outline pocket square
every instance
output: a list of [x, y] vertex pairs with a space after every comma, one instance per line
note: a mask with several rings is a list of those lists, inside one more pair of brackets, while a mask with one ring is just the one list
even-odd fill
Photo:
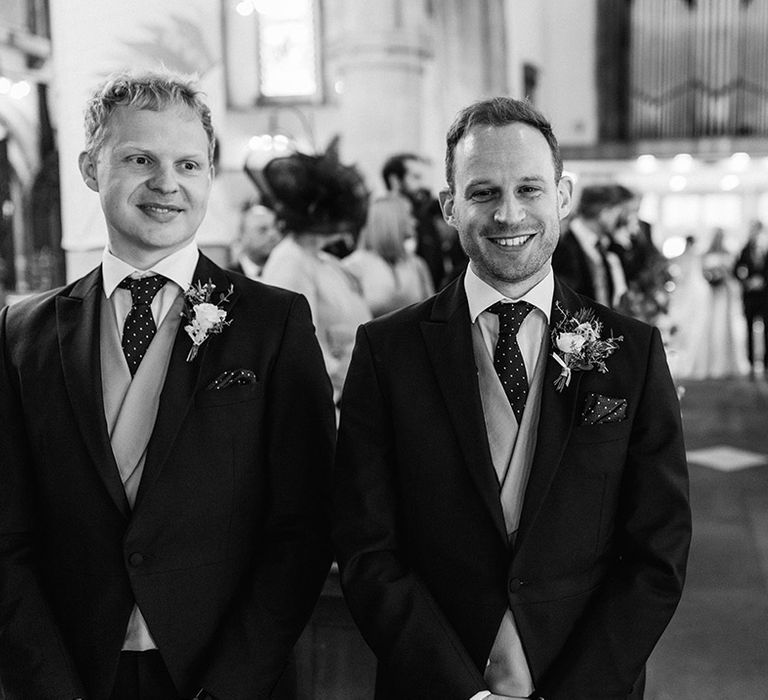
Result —
[[206, 386], [206, 390], [219, 390], [227, 388], [231, 386], [253, 384], [257, 382], [257, 377], [252, 370], [242, 369], [229, 370], [224, 372]]
[[583, 410], [581, 416], [580, 425], [590, 425], [620, 422], [626, 418], [627, 400], [623, 398], [614, 398], [601, 395], [602, 394], [589, 393], [586, 397]]

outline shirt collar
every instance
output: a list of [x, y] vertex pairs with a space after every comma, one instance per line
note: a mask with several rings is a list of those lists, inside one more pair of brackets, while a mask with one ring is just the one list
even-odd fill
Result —
[[479, 315], [486, 310], [493, 304], [499, 301], [517, 301], [524, 300], [530, 303], [543, 312], [549, 325], [550, 313], [554, 292], [554, 275], [550, 265], [545, 277], [519, 299], [510, 299], [478, 277], [469, 264], [464, 279], [465, 290], [467, 297], [471, 322], [475, 323]]
[[199, 257], [199, 251], [195, 242], [191, 241], [186, 246], [162, 259], [147, 270], [140, 270], [117, 257], [105, 247], [102, 257], [102, 269], [103, 285], [105, 294], [109, 299], [122, 280], [129, 276], [140, 278], [153, 274], [160, 274], [176, 284], [181, 290], [185, 290], [190, 286]]

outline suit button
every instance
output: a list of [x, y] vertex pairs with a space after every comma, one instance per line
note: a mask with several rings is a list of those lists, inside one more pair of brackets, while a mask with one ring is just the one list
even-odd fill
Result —
[[144, 557], [140, 552], [135, 552], [130, 554], [128, 560], [130, 565], [134, 567], [140, 567], [144, 562]]
[[512, 578], [509, 582], [509, 588], [510, 592], [514, 592], [518, 590], [525, 585], [525, 581], [519, 578]]

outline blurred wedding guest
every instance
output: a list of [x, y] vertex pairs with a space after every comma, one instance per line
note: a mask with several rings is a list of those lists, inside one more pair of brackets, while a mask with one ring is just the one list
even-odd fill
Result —
[[439, 203], [425, 183], [425, 159], [413, 153], [401, 153], [390, 156], [384, 163], [381, 175], [388, 193], [402, 195], [410, 201], [413, 215], [416, 220], [417, 243], [416, 252], [426, 263], [431, 275], [434, 288], [439, 288], [445, 274], [442, 244], [439, 230], [435, 225], [433, 213], [435, 204], [439, 207]]
[[459, 276], [466, 268], [469, 260], [461, 245], [457, 230], [444, 220], [439, 201], [434, 199], [429, 208], [429, 212], [434, 226], [440, 237], [443, 259], [443, 277], [437, 288], [438, 292]]
[[619, 184], [615, 186], [616, 198], [620, 206], [620, 213], [613, 229], [608, 232], [609, 243], [608, 250], [616, 254], [621, 262], [627, 285], [627, 292], [617, 308], [622, 311], [648, 323], [663, 327], [669, 306], [671, 276], [667, 259], [653, 242], [651, 225], [639, 217], [641, 198], [639, 194]]
[[113, 700], [269, 698], [319, 595], [331, 561], [326, 494], [333, 452], [334, 418], [331, 391], [305, 299], [225, 271], [201, 254], [194, 239], [206, 209], [211, 186], [213, 135], [210, 113], [193, 82], [169, 73], [115, 74], [93, 93], [86, 108], [86, 140], [78, 162], [85, 185], [100, 197], [108, 239], [100, 266], [67, 286], [34, 296], [0, 311], [0, 696], [8, 698]]
[[416, 244], [415, 222], [409, 202], [403, 196], [391, 195], [373, 201], [370, 206], [366, 224], [363, 228], [355, 251], [343, 261], [343, 265], [359, 282], [364, 297], [375, 317], [409, 304], [425, 299], [435, 291], [425, 261], [415, 254]]
[[589, 297], [608, 307], [618, 306], [627, 290], [626, 280], [620, 260], [616, 254], [608, 250], [606, 244], [621, 214], [621, 202], [613, 185], [590, 185], [583, 188], [576, 214], [571, 220], [560, 238], [552, 260], [553, 271], [567, 284], [579, 293]]
[[680, 375], [695, 379], [724, 378], [745, 374], [747, 370], [746, 350], [743, 325], [739, 321], [739, 294], [738, 285], [733, 275], [734, 257], [726, 246], [724, 228], [716, 227], [713, 231], [709, 246], [701, 258], [701, 271], [706, 284], [704, 293], [698, 300], [698, 307], [694, 315], [689, 319], [688, 340], [686, 350], [687, 364], [681, 368]]
[[257, 202], [250, 201], [243, 206], [236, 249], [238, 250], [235, 260], [229, 269], [255, 280], [260, 278], [263, 267], [273, 248], [279, 243], [281, 236], [277, 225], [275, 212]]
[[373, 318], [355, 279], [343, 267], [340, 260], [323, 248], [349, 233], [356, 236], [367, 218], [368, 194], [362, 177], [354, 166], [340, 164], [335, 140], [322, 155], [293, 154], [271, 160], [259, 171], [252, 174], [261, 192], [264, 203], [274, 209], [285, 236], [272, 251], [263, 269], [261, 281], [301, 293], [309, 303], [326, 366], [333, 385], [335, 399], [339, 398], [346, 374], [358, 325]]
[[746, 321], [747, 343], [747, 352], [751, 373], [754, 377], [757, 360], [754, 339], [756, 320], [761, 319], [763, 328], [762, 345], [763, 352], [762, 363], [764, 371], [768, 371], [768, 232], [762, 222], [755, 220], [751, 224], [747, 243], [741, 251], [736, 262], [735, 273], [741, 287], [743, 310]]

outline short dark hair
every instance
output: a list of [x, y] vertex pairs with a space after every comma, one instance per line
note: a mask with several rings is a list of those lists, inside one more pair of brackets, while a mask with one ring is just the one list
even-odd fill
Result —
[[562, 175], [563, 165], [559, 145], [548, 120], [526, 100], [518, 100], [506, 97], [497, 97], [473, 103], [459, 113], [448, 130], [446, 138], [446, 152], [445, 161], [446, 179], [451, 192], [455, 189], [455, 150], [458, 143], [470, 129], [478, 125], [486, 125], [499, 127], [518, 122], [527, 124], [539, 131], [545, 138], [551, 150], [555, 172], [555, 181], [559, 182]]
[[389, 180], [391, 176], [395, 176], [398, 180], [402, 181], [405, 177], [407, 169], [406, 164], [409, 161], [414, 161], [421, 162], [422, 158], [413, 153], [399, 153], [389, 157], [385, 162], [382, 168], [381, 175], [387, 190], [391, 190]]
[[215, 139], [209, 107], [205, 104], [193, 78], [169, 72], [150, 72], [134, 73], [128, 71], [113, 74], [93, 92], [86, 106], [85, 115], [85, 124], [86, 150], [91, 156], [95, 156], [105, 140], [109, 130], [109, 120], [117, 107], [124, 106], [156, 111], [176, 106], [185, 106], [192, 110], [199, 119], [208, 139], [208, 156], [212, 166], [214, 161]]
[[595, 219], [603, 209], [615, 206], [631, 200], [635, 197], [634, 193], [626, 187], [616, 184], [596, 184], [594, 185], [588, 185], [583, 188], [579, 201], [578, 210], [579, 215], [587, 219]]

